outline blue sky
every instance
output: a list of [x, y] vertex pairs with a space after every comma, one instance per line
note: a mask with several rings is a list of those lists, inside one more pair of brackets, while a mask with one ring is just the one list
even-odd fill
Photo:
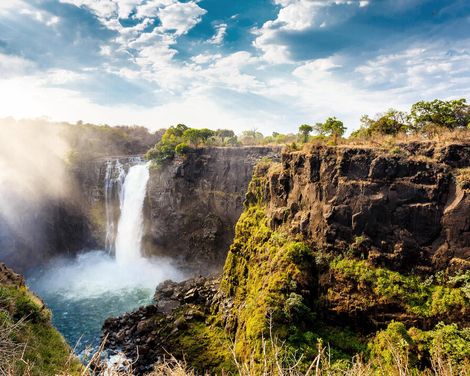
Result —
[[343, 120], [350, 130], [357, 128], [361, 114], [373, 115], [392, 107], [407, 110], [412, 103], [422, 99], [470, 97], [470, 1], [464, 0], [246, 0], [0, 0], [0, 117], [48, 117], [53, 120], [84, 121], [112, 124], [140, 124], [155, 129], [181, 122], [194, 127], [231, 128], [237, 131], [256, 128], [267, 134], [273, 131], [294, 132], [301, 123], [313, 123], [334, 115]]

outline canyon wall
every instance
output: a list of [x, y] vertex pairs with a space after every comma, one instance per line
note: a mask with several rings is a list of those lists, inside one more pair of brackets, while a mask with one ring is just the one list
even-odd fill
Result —
[[455, 144], [444, 146], [429, 144], [410, 144], [400, 146], [400, 152], [394, 154], [378, 149], [347, 147], [330, 148], [326, 147], [314, 147], [308, 152], [286, 153], [277, 172], [270, 174], [269, 191], [265, 192], [265, 197], [274, 226], [288, 225], [293, 233], [301, 234], [317, 247], [345, 252], [354, 242], [366, 250], [363, 256], [398, 269], [407, 269], [432, 265], [443, 266], [453, 258], [470, 260], [470, 199], [467, 184], [458, 178], [470, 164], [470, 144]]
[[280, 147], [240, 147], [238, 148], [204, 148], [192, 150], [184, 157], [176, 159], [171, 163], [162, 167], [151, 168], [145, 209], [146, 215], [146, 229], [144, 239], [144, 248], [149, 254], [167, 256], [177, 259], [182, 267], [203, 275], [213, 272], [220, 272], [234, 235], [234, 227], [243, 209], [243, 201], [256, 163], [263, 158], [279, 160], [281, 151]]

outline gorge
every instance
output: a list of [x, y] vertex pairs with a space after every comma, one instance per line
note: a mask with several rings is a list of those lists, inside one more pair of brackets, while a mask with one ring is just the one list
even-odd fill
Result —
[[[468, 182], [465, 174], [470, 165], [470, 144], [466, 141], [445, 142], [411, 142], [398, 145], [400, 152], [383, 147], [307, 145], [300, 151], [274, 146], [196, 148], [164, 165], [154, 166], [136, 154], [88, 159], [68, 166], [67, 171], [74, 184], [68, 200], [57, 200], [59, 216], [47, 216], [55, 236], [46, 239], [41, 263], [35, 254], [31, 268], [27, 249], [20, 247], [14, 261], [27, 275], [27, 283], [52, 311], [52, 321], [80, 357], [106, 337], [107, 354], [124, 353], [134, 364], [135, 374], [146, 374], [169, 352], [200, 373], [236, 372], [234, 361], [250, 365], [252, 355], [260, 356], [266, 335], [272, 335], [290, 349], [301, 349], [308, 360], [316, 353], [317, 341], [325, 341], [331, 347], [333, 361], [341, 363], [359, 353], [366, 353], [397, 322], [414, 342], [410, 350], [419, 360], [412, 367], [425, 367], [432, 350], [431, 341], [455, 326], [451, 343], [466, 341], [469, 309], [468, 282], [470, 236]], [[462, 361], [467, 355], [450, 351], [446, 356], [453, 361]], [[69, 238], [74, 247], [65, 252], [57, 247]]]
[[[27, 282], [31, 289], [42, 297], [53, 313], [53, 322], [68, 342], [79, 354], [89, 347], [93, 350], [99, 345], [100, 331], [103, 322], [108, 316], [121, 314], [134, 309], [141, 305], [150, 303], [155, 286], [167, 279], [180, 280], [184, 278], [183, 274], [174, 267], [169, 259], [159, 258], [143, 258], [141, 246], [143, 231], [143, 207], [149, 175], [149, 164], [143, 162], [138, 158], [132, 158], [127, 167], [127, 172], [118, 160], [106, 162], [106, 173], [104, 183], [106, 222], [105, 250], [91, 251], [80, 255], [75, 259], [54, 259], [40, 271], [32, 273]], [[120, 209], [115, 217], [113, 197], [118, 201]], [[118, 218], [117, 226], [113, 221]]]

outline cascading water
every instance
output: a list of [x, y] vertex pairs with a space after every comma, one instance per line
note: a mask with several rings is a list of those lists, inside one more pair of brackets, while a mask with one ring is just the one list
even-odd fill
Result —
[[[53, 312], [53, 321], [71, 346], [79, 353], [88, 346], [99, 346], [101, 326], [106, 318], [119, 315], [151, 302], [155, 286], [167, 279], [178, 281], [183, 279], [184, 275], [172, 265], [172, 260], [161, 258], [142, 258], [141, 246], [143, 231], [143, 207], [149, 175], [149, 165], [144, 163], [139, 159], [128, 159], [131, 165], [126, 174], [123, 164], [116, 160], [107, 162], [104, 189], [105, 194], [107, 233], [106, 238], [106, 251], [99, 250], [83, 253], [75, 259], [57, 259], [46, 268], [28, 277], [28, 284], [46, 303]], [[119, 198], [120, 214], [117, 209], [117, 198]]]
[[114, 161], [107, 161], [106, 168], [104, 190], [105, 201], [106, 221], [106, 228], [105, 249], [108, 253], [112, 253], [114, 251], [114, 247], [116, 235], [116, 220], [119, 213], [116, 213], [114, 201], [118, 195], [120, 206], [122, 206], [123, 198], [123, 187], [126, 174], [124, 167], [118, 159]]
[[116, 259], [119, 263], [123, 263], [137, 260], [141, 258], [141, 246], [143, 231], [143, 215], [142, 210], [145, 197], [147, 184], [149, 177], [149, 165], [148, 164], [139, 164], [131, 167], [125, 179], [123, 187], [123, 198], [121, 202], [121, 213], [118, 225], [115, 247], [115, 253]]

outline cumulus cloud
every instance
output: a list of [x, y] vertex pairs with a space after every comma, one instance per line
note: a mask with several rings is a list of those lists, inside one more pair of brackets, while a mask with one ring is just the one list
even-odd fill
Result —
[[226, 34], [228, 25], [226, 23], [222, 23], [215, 26], [215, 32], [214, 36], [210, 39], [209, 43], [213, 44], [218, 45], [222, 44]]
[[256, 37], [253, 45], [262, 52], [266, 61], [275, 64], [280, 64], [292, 62], [288, 44], [284, 41], [282, 37], [285, 33], [294, 32], [300, 32], [312, 29], [319, 29], [331, 26], [351, 17], [358, 8], [362, 8], [370, 4], [368, 1], [353, 0], [275, 0], [276, 4], [280, 5], [280, 9], [277, 15], [276, 19], [267, 21], [259, 28], [252, 30]]
[[200, 22], [201, 18], [206, 12], [205, 10], [199, 7], [196, 3], [192, 1], [186, 3], [182, 3], [177, 1], [160, 9], [158, 13], [158, 17], [162, 23], [161, 28], [164, 31], [169, 31], [174, 30], [176, 35], [182, 35], [186, 33], [198, 23]]
[[470, 73], [468, 69], [470, 65], [470, 51], [468, 47], [470, 39], [459, 43], [455, 43], [452, 49], [441, 43], [416, 45], [398, 52], [382, 54], [365, 63], [358, 66], [355, 70], [361, 77], [365, 86], [371, 88], [399, 88], [412, 91], [418, 88], [423, 96], [435, 95], [440, 96], [445, 87], [445, 91], [463, 96], [468, 94], [464, 88], [470, 84]]

